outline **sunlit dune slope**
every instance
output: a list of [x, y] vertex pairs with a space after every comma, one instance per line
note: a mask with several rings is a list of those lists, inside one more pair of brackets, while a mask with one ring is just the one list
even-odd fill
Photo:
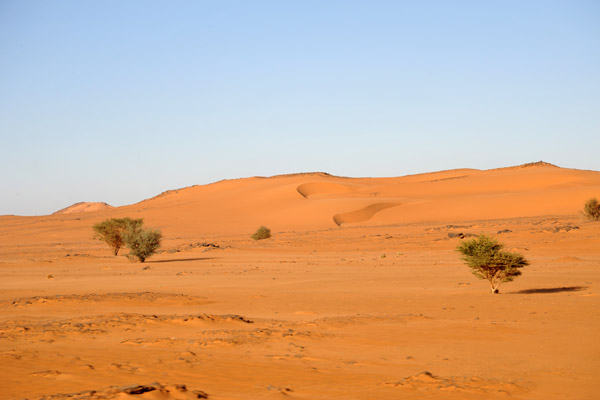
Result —
[[590, 196], [600, 196], [600, 172], [565, 169], [542, 163], [523, 166], [484, 171], [464, 169], [391, 178], [343, 178], [320, 173], [231, 180], [167, 192], [148, 200], [115, 210], [113, 214], [142, 216], [154, 224], [167, 228], [173, 227], [182, 232], [242, 233], [250, 231], [261, 225], [266, 225], [277, 231], [323, 229], [352, 225], [371, 225], [392, 224], [421, 221], [458, 221], [558, 214], [576, 214]]
[[86, 212], [91, 212], [109, 209], [113, 207], [106, 203], [102, 202], [79, 202], [70, 206], [52, 213], [55, 214], [66, 214]]
[[[523, 166], [489, 170], [462, 169], [392, 178], [351, 178], [337, 177], [322, 173], [285, 175], [266, 178], [259, 177], [222, 181], [208, 185], [196, 186], [166, 192], [136, 204], [77, 215], [78, 221], [72, 221], [73, 233], [79, 226], [88, 228], [91, 224], [105, 218], [127, 216], [144, 218], [148, 225], [161, 228], [166, 235], [223, 234], [238, 234], [251, 232], [261, 225], [269, 226], [273, 231], [302, 231], [333, 228], [340, 226], [397, 224], [424, 221], [448, 222], [548, 215], [571, 215], [579, 213], [588, 197], [600, 197], [600, 172], [566, 169], [543, 163], [536, 163]], [[43, 217], [0, 217], [0, 226], [10, 224], [17, 225], [45, 221], [51, 224], [54, 218], [70, 218], [66, 214]], [[72, 224], [67, 222], [62, 231], [68, 231]]]

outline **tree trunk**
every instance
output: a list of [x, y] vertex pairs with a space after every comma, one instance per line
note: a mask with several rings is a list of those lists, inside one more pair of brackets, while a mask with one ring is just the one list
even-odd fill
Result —
[[499, 282], [497, 285], [494, 285], [492, 281], [490, 281], [490, 289], [492, 294], [498, 294], [499, 292], [498, 288], [500, 284]]

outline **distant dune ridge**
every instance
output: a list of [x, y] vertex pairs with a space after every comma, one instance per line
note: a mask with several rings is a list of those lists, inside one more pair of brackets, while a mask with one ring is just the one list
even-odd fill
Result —
[[66, 214], [86, 212], [91, 212], [109, 209], [113, 207], [106, 203], [102, 202], [79, 202], [70, 206], [52, 213], [55, 214]]
[[600, 172], [561, 168], [549, 163], [541, 161], [518, 166], [487, 170], [460, 169], [387, 178], [351, 178], [335, 176], [320, 172], [224, 180], [206, 185], [200, 185], [164, 192], [154, 197], [132, 205], [114, 208], [105, 203], [77, 203], [54, 214], [90, 212], [98, 213], [105, 217], [141, 216], [150, 224], [173, 232], [190, 233], [199, 229], [207, 233], [236, 233], [253, 232], [258, 226], [265, 225], [276, 231], [323, 229], [355, 225], [382, 225], [431, 221], [462, 221], [548, 215], [565, 215], [578, 213], [587, 199], [600, 194]]

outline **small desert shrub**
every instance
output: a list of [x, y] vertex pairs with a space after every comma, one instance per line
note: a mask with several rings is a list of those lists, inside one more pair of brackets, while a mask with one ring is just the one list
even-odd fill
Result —
[[257, 229], [257, 231], [250, 237], [255, 240], [259, 240], [266, 239], [271, 237], [271, 233], [270, 229], [264, 226], [262, 226]]
[[146, 258], [147, 258], [154, 254], [156, 250], [160, 247], [162, 236], [161, 230], [146, 229], [141, 227], [129, 232], [125, 237], [125, 242], [130, 251], [127, 257], [131, 260], [135, 260], [137, 258], [140, 262], [144, 262]]
[[463, 259], [471, 270], [472, 273], [479, 278], [488, 280], [490, 285], [491, 293], [498, 293], [498, 288], [502, 282], [509, 282], [521, 274], [520, 268], [530, 264], [521, 254], [502, 251], [504, 246], [493, 238], [483, 235], [481, 235], [474, 239], [465, 241], [457, 247], [457, 251], [463, 254]]
[[600, 202], [595, 198], [591, 198], [585, 203], [584, 207], [584, 211], [583, 211], [587, 218], [588, 218], [595, 221], [600, 221]]
[[112, 218], [96, 224], [92, 227], [95, 233], [95, 238], [105, 242], [110, 246], [115, 256], [116, 256], [125, 243], [124, 238], [129, 232], [143, 226], [143, 219], [119, 218]]

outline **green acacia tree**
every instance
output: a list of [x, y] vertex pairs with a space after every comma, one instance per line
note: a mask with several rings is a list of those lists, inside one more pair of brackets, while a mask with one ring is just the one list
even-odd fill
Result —
[[95, 238], [99, 240], [103, 241], [109, 245], [116, 256], [121, 248], [125, 245], [125, 236], [131, 231], [140, 228], [143, 224], [143, 219], [119, 218], [113, 218], [97, 223], [92, 227], [95, 233]]
[[127, 246], [130, 250], [128, 257], [131, 261], [137, 259], [141, 262], [143, 262], [149, 257], [154, 254], [161, 244], [162, 234], [160, 230], [156, 229], [147, 229], [140, 227], [128, 232], [124, 239]]
[[474, 239], [465, 241], [460, 244], [457, 249], [463, 256], [462, 258], [475, 276], [479, 278], [488, 280], [492, 294], [499, 293], [498, 288], [502, 283], [511, 281], [522, 274], [519, 269], [530, 264], [521, 254], [503, 251], [502, 250], [504, 246], [495, 239], [485, 235], [481, 235]]

